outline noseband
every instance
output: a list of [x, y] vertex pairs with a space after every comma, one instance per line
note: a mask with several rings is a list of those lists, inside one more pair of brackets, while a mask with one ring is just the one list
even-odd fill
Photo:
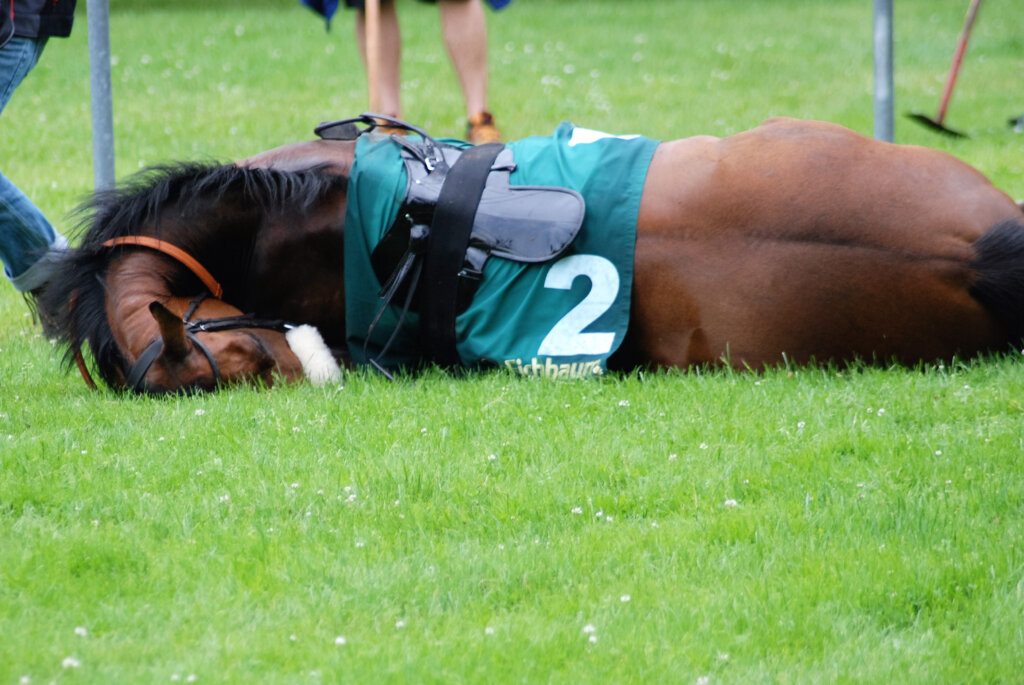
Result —
[[[296, 326], [283, 320], [258, 318], [251, 314], [243, 314], [235, 316], [203, 319], [191, 319], [200, 305], [209, 295], [220, 300], [224, 291], [221, 285], [200, 262], [180, 248], [165, 241], [145, 236], [124, 236], [103, 242], [104, 247], [114, 247], [124, 245], [147, 247], [173, 258], [187, 268], [203, 283], [208, 290], [194, 297], [182, 318], [185, 328], [186, 338], [194, 344], [206, 358], [212, 370], [216, 385], [220, 385], [223, 376], [212, 352], [195, 334], [203, 332], [211, 333], [231, 330], [256, 328], [284, 332]], [[143, 392], [145, 387], [145, 376], [166, 347], [163, 339], [159, 334], [147, 347], [127, 372], [126, 387], [135, 392]], [[87, 385], [97, 388], [86, 367], [80, 350], [75, 353], [78, 367]]]

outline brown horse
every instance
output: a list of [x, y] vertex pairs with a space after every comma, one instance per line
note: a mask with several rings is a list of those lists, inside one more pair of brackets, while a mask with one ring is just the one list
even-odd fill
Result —
[[[704, 136], [660, 143], [650, 163], [639, 205], [628, 332], [607, 366], [612, 369], [729, 364], [754, 369], [783, 362], [896, 361], [907, 364], [1010, 349], [1024, 337], [1024, 216], [1020, 207], [975, 169], [939, 151], [878, 142], [828, 123], [773, 119], [752, 130], [722, 139]], [[276, 148], [229, 166], [180, 165], [151, 170], [118, 191], [97, 195], [88, 233], [40, 304], [57, 321], [71, 354], [87, 343], [102, 378], [112, 387], [161, 392], [213, 387], [221, 382], [300, 378], [301, 366], [275, 319], [314, 325], [340, 360], [346, 361], [344, 235], [349, 172], [355, 155], [354, 141], [320, 140]], [[154, 237], [186, 253], [184, 258], [125, 238], [136, 235]]]

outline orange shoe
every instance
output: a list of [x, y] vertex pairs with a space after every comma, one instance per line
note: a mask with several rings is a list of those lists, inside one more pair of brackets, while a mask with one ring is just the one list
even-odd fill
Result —
[[[383, 119], [375, 119], [377, 125], [374, 132], [384, 135], [389, 135], [393, 134], [402, 135], [407, 135], [411, 133], [410, 131], [404, 128], [390, 126], [388, 121]], [[388, 115], [393, 116], [396, 120], [401, 118], [396, 115]]]
[[474, 145], [479, 145], [488, 143], [503, 142], [501, 132], [496, 126], [493, 117], [490, 112], [484, 110], [474, 115], [468, 120], [466, 140]]

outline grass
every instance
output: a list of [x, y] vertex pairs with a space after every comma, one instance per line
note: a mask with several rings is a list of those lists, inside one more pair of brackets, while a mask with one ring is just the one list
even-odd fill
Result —
[[[726, 372], [642, 374], [582, 383], [551, 383], [490, 373], [455, 379], [438, 373], [394, 383], [355, 373], [338, 388], [238, 389], [192, 398], [146, 399], [91, 392], [59, 368], [58, 352], [39, 334], [12, 288], [0, 295], [0, 682], [339, 682], [1015, 682], [1024, 659], [1024, 448], [1020, 435], [1024, 378], [1016, 357], [917, 368], [783, 368], [760, 374]], [[616, 132], [641, 131], [657, 137], [731, 133], [776, 113], [833, 120], [870, 134], [870, 7], [864, 2], [521, 1], [490, 19], [493, 107], [509, 137], [549, 132], [561, 118]], [[112, 15], [118, 175], [170, 158], [233, 158], [309, 136], [313, 123], [362, 110], [366, 92], [345, 13], [327, 35], [314, 16], [287, 3], [115, 2]], [[70, 41], [55, 41], [0, 119], [2, 168], [67, 232], [69, 212], [91, 185], [84, 13]], [[946, 149], [976, 165], [1014, 196], [1024, 197], [1024, 138], [1008, 132], [1004, 119], [1021, 111], [1022, 25], [1008, 2], [983, 7], [948, 120], [973, 138], [948, 140], [900, 118], [897, 140]], [[897, 2], [897, 110], [935, 108], [965, 9], [960, 1]], [[461, 103], [436, 32], [436, 10], [405, 1], [407, 117], [444, 136], [460, 133]]]

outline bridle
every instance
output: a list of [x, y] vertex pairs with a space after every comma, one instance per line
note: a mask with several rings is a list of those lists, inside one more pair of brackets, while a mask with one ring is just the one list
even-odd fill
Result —
[[[182, 318], [185, 328], [186, 339], [195, 345], [207, 360], [211, 368], [216, 386], [222, 383], [222, 375], [213, 353], [195, 334], [202, 332], [211, 333], [231, 330], [256, 328], [283, 332], [294, 328], [295, 324], [283, 320], [262, 318], [249, 314], [224, 317], [197, 319], [192, 318], [200, 305], [209, 296], [219, 300], [223, 294], [223, 287], [201, 263], [184, 250], [166, 241], [146, 236], [125, 236], [105, 241], [102, 246], [110, 248], [127, 245], [144, 247], [155, 250], [176, 260], [192, 272], [205, 286], [206, 290], [193, 298]], [[133, 392], [142, 393], [145, 389], [145, 376], [165, 348], [163, 337], [158, 334], [129, 368], [126, 377], [126, 385]], [[96, 390], [96, 385], [89, 373], [79, 348], [75, 354], [77, 366], [87, 385]]]
[[[258, 318], [248, 314], [224, 317], [191, 320], [199, 305], [210, 295], [204, 292], [194, 297], [182, 318], [185, 325], [186, 339], [192, 342], [206, 358], [213, 373], [215, 385], [219, 386], [223, 378], [213, 353], [195, 334], [205, 332], [211, 333], [244, 328], [257, 328], [273, 330], [281, 332], [291, 329], [295, 326], [282, 320]], [[146, 374], [163, 351], [165, 346], [164, 339], [158, 334], [130, 368], [126, 378], [126, 384], [131, 391], [139, 393], [144, 391]]]

